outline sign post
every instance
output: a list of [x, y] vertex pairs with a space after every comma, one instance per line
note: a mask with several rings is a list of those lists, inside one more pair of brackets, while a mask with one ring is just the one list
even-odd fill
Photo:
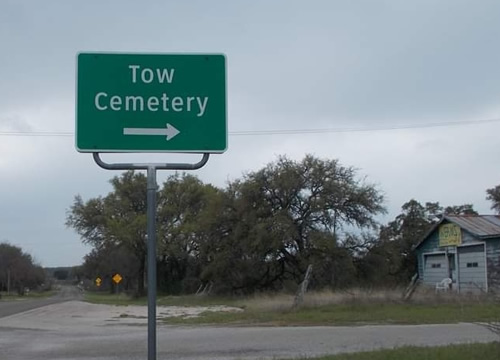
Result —
[[[148, 326], [148, 360], [156, 360], [157, 349], [156, 322], [156, 212], [157, 170], [193, 170], [201, 168], [207, 163], [210, 153], [223, 153], [227, 148], [226, 93], [226, 66], [225, 55], [125, 54], [79, 53], [77, 63], [76, 147], [79, 152], [91, 152], [95, 161], [100, 167], [110, 170], [147, 170], [147, 250]], [[99, 156], [100, 152], [180, 152], [203, 153], [202, 159], [195, 164], [181, 163], [106, 163]]]
[[119, 273], [116, 273], [112, 278], [112, 279], [116, 286], [116, 293], [119, 294], [120, 292], [120, 290], [119, 285], [123, 278], [122, 277]]
[[155, 222], [156, 216], [156, 193], [157, 189], [156, 170], [153, 166], [149, 166], [147, 170], [147, 250], [148, 292], [148, 360], [156, 360], [157, 347], [156, 322], [156, 310], [157, 284], [156, 280], [157, 276], [156, 259], [156, 226]]

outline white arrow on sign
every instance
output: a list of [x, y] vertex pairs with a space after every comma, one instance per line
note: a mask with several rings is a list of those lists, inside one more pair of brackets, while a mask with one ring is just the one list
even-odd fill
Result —
[[167, 142], [180, 133], [180, 131], [168, 123], [167, 123], [165, 128], [123, 128], [123, 135], [159, 135], [166, 136]]

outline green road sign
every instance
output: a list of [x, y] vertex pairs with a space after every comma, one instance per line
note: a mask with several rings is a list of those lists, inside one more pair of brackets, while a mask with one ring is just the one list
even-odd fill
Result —
[[79, 53], [77, 63], [76, 149], [81, 152], [198, 152], [221, 153], [227, 149], [226, 88], [225, 55], [85, 53]]

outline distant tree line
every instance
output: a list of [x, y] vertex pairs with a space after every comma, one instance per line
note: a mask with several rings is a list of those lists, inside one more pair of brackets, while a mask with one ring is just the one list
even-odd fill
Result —
[[42, 267], [35, 262], [31, 255], [24, 252], [20, 247], [14, 246], [4, 242], [5, 243], [0, 243], [0, 291], [17, 293], [20, 295], [24, 295], [26, 289], [36, 289], [44, 283], [45, 279], [45, 273]]
[[78, 283], [81, 279], [81, 267], [79, 266], [66, 267], [45, 267], [44, 269], [47, 276], [52, 279], [59, 282]]
[[[312, 287], [393, 286], [407, 282], [416, 270], [416, 260], [413, 251], [415, 245], [443, 213], [456, 214], [476, 214], [471, 204], [443, 208], [437, 203], [421, 204], [413, 199], [402, 205], [402, 213], [386, 225], [378, 224], [375, 219], [386, 212], [383, 195], [377, 187], [358, 177], [356, 169], [341, 165], [338, 160], [323, 160], [309, 155], [299, 162], [283, 157], [220, 188], [204, 183], [195, 176], [183, 174], [169, 176], [158, 190], [157, 227], [157, 265], [159, 290], [172, 294], [190, 293], [209, 285], [217, 292], [245, 294], [261, 291], [292, 289], [301, 281], [309, 264], [313, 265]], [[99, 276], [103, 281], [103, 289], [111, 289], [111, 277], [117, 272], [124, 278], [122, 287], [126, 290], [140, 294], [144, 292], [146, 261], [146, 179], [145, 174], [129, 171], [111, 179], [113, 190], [107, 195], [85, 201], [77, 195], [68, 212], [66, 224], [79, 232], [83, 242], [93, 247], [80, 269], [81, 275], [92, 280]], [[488, 199], [494, 201], [493, 210], [500, 211], [500, 187], [487, 191]]]

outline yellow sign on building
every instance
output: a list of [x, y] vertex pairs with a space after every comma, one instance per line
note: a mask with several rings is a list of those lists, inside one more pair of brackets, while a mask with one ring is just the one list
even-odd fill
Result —
[[462, 241], [461, 236], [461, 230], [459, 226], [454, 224], [444, 224], [439, 227], [439, 247], [448, 246], [455, 246], [460, 245]]

